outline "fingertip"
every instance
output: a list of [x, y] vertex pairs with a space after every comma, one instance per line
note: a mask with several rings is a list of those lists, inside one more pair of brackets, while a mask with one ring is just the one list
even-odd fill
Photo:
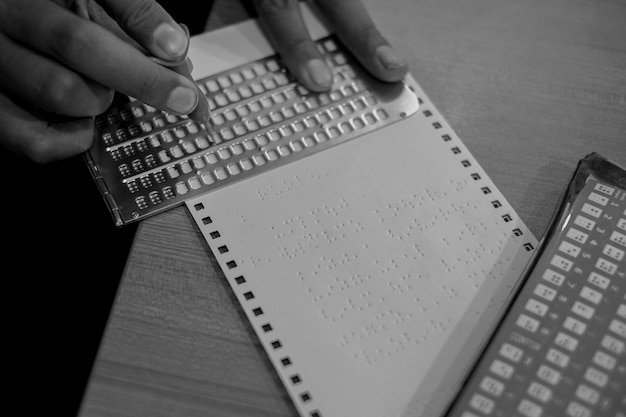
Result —
[[391, 82], [400, 81], [405, 76], [408, 71], [408, 65], [405, 59], [398, 54], [391, 46], [385, 44], [378, 47], [375, 54], [376, 62], [379, 66], [379, 70], [376, 75], [383, 81]]
[[191, 113], [197, 106], [199, 101], [199, 97], [197, 88], [183, 85], [184, 86], [177, 86], [172, 90], [167, 98], [166, 107], [170, 112], [181, 115]]
[[380, 63], [385, 69], [393, 71], [407, 67], [406, 61], [398, 55], [392, 47], [388, 45], [382, 45], [377, 48], [376, 53], [377, 58]]
[[310, 38], [303, 38], [286, 47], [283, 47], [281, 52], [286, 66], [295, 76], [300, 84], [309, 90], [316, 92], [321, 92], [329, 90], [332, 86], [333, 82], [333, 74], [329, 65], [320, 53], [315, 44]]
[[165, 59], [174, 59], [182, 57], [186, 54], [188, 42], [188, 38], [184, 30], [178, 25], [165, 22], [158, 25], [155, 29], [153, 35], [154, 42], [156, 49], [154, 53], [158, 56]]
[[357, 59], [373, 76], [382, 81], [389, 82], [401, 81], [408, 72], [408, 64], [388, 43], [376, 27], [361, 0], [345, 0], [340, 2], [332, 0], [316, 0], [320, 8], [334, 30], [347, 48], [354, 54]]
[[327, 64], [320, 58], [313, 58], [307, 62], [302, 73], [301, 81], [304, 86], [309, 89], [316, 92], [326, 91], [331, 88], [333, 80], [333, 76], [331, 71]]

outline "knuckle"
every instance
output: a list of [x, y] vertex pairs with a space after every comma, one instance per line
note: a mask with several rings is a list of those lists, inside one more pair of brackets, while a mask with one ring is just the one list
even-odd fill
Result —
[[48, 73], [40, 87], [38, 94], [38, 99], [41, 107], [45, 110], [56, 114], [78, 116], [93, 116], [104, 112], [111, 104], [113, 99], [114, 93], [112, 89], [84, 80], [74, 73], [61, 71]]
[[49, 163], [57, 159], [55, 156], [56, 152], [50, 144], [50, 141], [42, 135], [38, 135], [27, 142], [24, 146], [22, 150], [25, 156], [32, 161], [41, 165]]
[[52, 29], [52, 33], [50, 37], [50, 49], [53, 56], [61, 61], [72, 65], [80, 62], [90, 55], [93, 47], [90, 43], [83, 22], [65, 22], [57, 25]]
[[72, 105], [75, 98], [75, 93], [77, 89], [77, 79], [72, 73], [57, 71], [48, 74], [40, 88], [39, 96], [41, 99], [41, 103], [44, 108], [49, 111], [61, 111]]
[[151, 73], [142, 78], [140, 85], [138, 87], [138, 93], [137, 98], [148, 102], [155, 102], [155, 92], [162, 90], [158, 87], [162, 86], [162, 80], [160, 76], [156, 73]]
[[376, 26], [370, 23], [364, 23], [359, 27], [358, 35], [363, 44], [368, 45], [374, 45], [380, 43], [382, 39], [382, 37]]

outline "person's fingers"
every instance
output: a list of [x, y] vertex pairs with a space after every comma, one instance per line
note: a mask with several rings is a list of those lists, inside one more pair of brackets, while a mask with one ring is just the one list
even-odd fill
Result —
[[94, 0], [81, 0], [87, 3], [84, 6], [85, 11], [79, 14], [79, 16], [84, 17], [97, 23], [101, 26], [117, 36], [119, 38], [134, 47], [143, 51], [146, 49], [124, 31], [116, 20], [115, 20], [103, 9], [101, 5]]
[[0, 67], [0, 89], [6, 92], [11, 96], [29, 104], [33, 108], [39, 108], [51, 112], [64, 115], [80, 117], [97, 115], [106, 110], [111, 103], [113, 96], [112, 90], [90, 80], [82, 77], [50, 59], [34, 53], [9, 39], [0, 32], [0, 48], [3, 52], [3, 63]]
[[196, 85], [190, 80], [153, 62], [139, 51], [99, 25], [86, 20], [47, 0], [5, 0], [1, 3], [9, 3], [22, 8], [19, 13], [9, 7], [4, 7], [0, 16], [0, 26], [3, 32], [13, 39], [18, 39], [23, 45], [51, 58], [81, 74], [101, 84], [163, 110], [178, 114], [188, 114], [196, 107], [198, 100], [198, 91]]
[[96, 0], [50, 0], [70, 10], [77, 15], [87, 20], [91, 20], [112, 33], [122, 40], [136, 48], [143, 51], [148, 51], [143, 47], [137, 41], [132, 38], [120, 27], [119, 23], [112, 18], [100, 5]]
[[23, 108], [0, 92], [0, 124], [2, 128], [0, 132], [0, 143], [12, 151], [26, 158], [38, 163], [46, 163], [67, 158], [82, 153], [91, 146], [94, 135], [94, 125], [92, 117], [80, 118], [58, 118], [54, 120], [49, 119], [55, 116], [37, 114]]
[[254, 0], [254, 4], [274, 46], [282, 58], [286, 67], [305, 87], [313, 91], [321, 91], [328, 90], [332, 83], [332, 73], [314, 43], [310, 38], [300, 13], [298, 0]]
[[339, 37], [343, 43], [356, 57], [370, 73], [381, 80], [390, 82], [399, 81], [405, 76], [408, 70], [408, 65], [389, 44], [380, 33], [372, 21], [366, 9], [360, 0], [315, 0], [334, 31]]
[[188, 40], [185, 32], [155, 0], [102, 0], [101, 4], [129, 35], [156, 56], [166, 60], [178, 60], [186, 53]]

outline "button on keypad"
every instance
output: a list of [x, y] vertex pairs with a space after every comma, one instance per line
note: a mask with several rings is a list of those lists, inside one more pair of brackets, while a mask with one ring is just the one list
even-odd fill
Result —
[[626, 191], [591, 179], [584, 187], [559, 231], [551, 239], [483, 355], [449, 415], [456, 417], [468, 411], [478, 416], [490, 415], [535, 417], [550, 416], [591, 417], [625, 416], [626, 398], [626, 263]]

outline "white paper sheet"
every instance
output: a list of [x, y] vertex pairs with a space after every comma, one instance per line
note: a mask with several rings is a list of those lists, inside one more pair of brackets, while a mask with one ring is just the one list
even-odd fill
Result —
[[[302, 416], [440, 416], [529, 259], [536, 240], [412, 78], [407, 79], [422, 102], [418, 114], [398, 123], [273, 170], [188, 201], [188, 207], [295, 404]], [[216, 72], [267, 55], [268, 45], [262, 40], [260, 50], [254, 46], [263, 38], [254, 24], [248, 23], [195, 39], [190, 51], [197, 69]], [[204, 46], [223, 45], [226, 37], [230, 43], [218, 57]]]

